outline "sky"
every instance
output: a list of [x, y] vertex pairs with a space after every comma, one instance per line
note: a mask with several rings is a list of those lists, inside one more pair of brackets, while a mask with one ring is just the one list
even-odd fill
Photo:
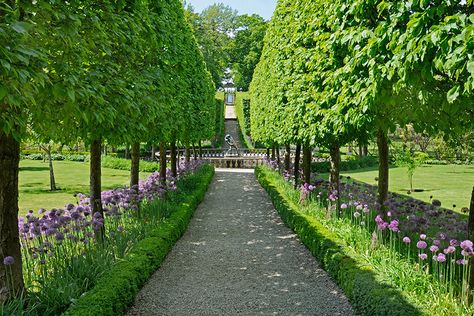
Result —
[[270, 19], [275, 9], [277, 0], [188, 0], [189, 3], [194, 7], [196, 12], [201, 12], [205, 8], [212, 4], [217, 3], [223, 3], [237, 10], [241, 14], [251, 14], [256, 13], [268, 20]]

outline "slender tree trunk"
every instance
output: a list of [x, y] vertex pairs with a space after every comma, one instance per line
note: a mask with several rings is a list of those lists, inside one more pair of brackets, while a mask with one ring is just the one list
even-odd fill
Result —
[[277, 143], [276, 148], [276, 155], [277, 163], [280, 169], [281, 160], [280, 153], [280, 147]]
[[[474, 240], [474, 186], [473, 188], [471, 198], [469, 215], [468, 226], [468, 239], [472, 241]], [[473, 289], [474, 291], [474, 260], [471, 258], [469, 261], [470, 276], [469, 283], [469, 303], [472, 303], [473, 299], [472, 292]]]
[[186, 164], [189, 164], [190, 163], [191, 153], [190, 147], [187, 143], [186, 145], [185, 152], [185, 160]]
[[385, 218], [387, 209], [386, 202], [388, 199], [389, 172], [389, 155], [388, 138], [387, 131], [379, 128], [377, 135], [377, 141], [379, 160], [378, 186], [378, 202], [380, 206], [380, 210]]
[[359, 156], [362, 157], [363, 155], [363, 147], [360, 143], [359, 145]]
[[296, 190], [299, 186], [299, 170], [301, 151], [301, 143], [297, 143], [296, 148], [295, 158], [294, 165], [294, 187]]
[[286, 144], [285, 147], [284, 167], [286, 171], [288, 171], [290, 170], [291, 154], [291, 149], [290, 144]]
[[160, 142], [160, 182], [163, 186], [166, 185], [166, 169], [167, 164], [166, 149], [166, 143], [164, 142]]
[[340, 149], [339, 144], [335, 143], [330, 146], [330, 155], [331, 159], [330, 166], [330, 181], [329, 194], [334, 196], [336, 201], [330, 201], [330, 207], [335, 208], [336, 210], [337, 216], [339, 216], [340, 210], [340, 159], [341, 161], [340, 154]]
[[177, 154], [176, 141], [172, 141], [171, 144], [171, 170], [173, 177], [177, 177]]
[[131, 147], [131, 166], [130, 181], [130, 185], [131, 189], [134, 186], [138, 186], [139, 182], [139, 174], [140, 154], [140, 143], [136, 142], [138, 143], [133, 143]]
[[130, 153], [129, 144], [126, 144], [125, 149], [125, 154], [124, 152], [125, 157], [123, 158], [127, 159], [130, 159]]
[[304, 182], [309, 184], [311, 180], [311, 167], [312, 153], [311, 148], [308, 144], [304, 144], [303, 149], [303, 164], [304, 178]]
[[[18, 220], [18, 183], [20, 152], [20, 144], [12, 136], [4, 134], [0, 128], [0, 303], [8, 299], [21, 293], [24, 289], [21, 253], [19, 241]], [[14, 257], [14, 263], [6, 267], [3, 263], [4, 258], [8, 256]]]
[[153, 144], [151, 148], [151, 157], [152, 161], [155, 161], [156, 157], [156, 148], [154, 144]]
[[271, 155], [270, 157], [270, 149], [271, 148], [267, 147], [266, 152], [266, 158], [269, 159], [270, 159]]
[[198, 153], [197, 152], [196, 147], [194, 142], [192, 145], [194, 160], [197, 160]]
[[48, 145], [47, 151], [49, 165], [50, 181], [50, 190], [53, 192], [57, 190], [56, 186], [55, 177], [54, 173], [52, 156], [51, 151], [51, 145]]
[[90, 203], [92, 209], [92, 213], [99, 213], [103, 216], [103, 212], [101, 196], [101, 137], [92, 141], [90, 149]]
[[198, 143], [199, 149], [199, 158], [202, 159], [203, 157], [202, 144], [201, 139]]
[[366, 156], [368, 156], [368, 147], [369, 146], [365, 145], [363, 147], [363, 154], [364, 158]]
[[276, 148], [275, 144], [273, 144], [271, 149], [272, 149], [271, 155], [271, 159], [274, 160], [276, 159]]

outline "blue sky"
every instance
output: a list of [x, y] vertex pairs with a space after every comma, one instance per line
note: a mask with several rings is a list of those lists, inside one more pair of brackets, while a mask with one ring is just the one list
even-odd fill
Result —
[[188, 0], [189, 3], [194, 7], [196, 12], [201, 12], [205, 8], [212, 4], [217, 3], [223, 3], [239, 11], [240, 15], [245, 13], [250, 14], [256, 13], [268, 20], [270, 19], [275, 9], [277, 0]]

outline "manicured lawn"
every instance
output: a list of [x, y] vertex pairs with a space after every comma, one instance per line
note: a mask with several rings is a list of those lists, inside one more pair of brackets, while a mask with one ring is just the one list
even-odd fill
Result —
[[[470, 200], [472, 189], [474, 185], [474, 166], [458, 165], [427, 165], [419, 168], [415, 171], [414, 178], [414, 188], [425, 190], [422, 192], [416, 192], [409, 194], [414, 198], [428, 202], [430, 201], [430, 196], [441, 201], [443, 207], [451, 209], [454, 203], [456, 206], [455, 211], [460, 211], [462, 207], [469, 207]], [[405, 168], [390, 168], [390, 175], [389, 190], [401, 194], [407, 194], [409, 187], [408, 179]], [[376, 185], [375, 179], [379, 174], [375, 168], [344, 172], [343, 175], [349, 175], [357, 180]]]
[[[73, 196], [74, 193], [81, 193], [88, 194], [89, 190], [89, 164], [80, 162], [58, 161], [54, 161], [54, 168], [57, 187], [61, 189], [56, 192], [49, 192], [49, 171], [48, 164], [41, 161], [22, 160], [20, 163], [19, 188], [20, 196], [19, 200], [20, 210], [20, 214], [24, 214], [31, 209], [36, 212], [39, 208], [49, 209], [63, 207], [65, 204], [77, 202]], [[102, 168], [102, 186], [103, 190], [111, 189], [129, 184], [129, 171], [118, 170], [106, 168]], [[149, 174], [141, 173], [139, 177], [143, 178]]]

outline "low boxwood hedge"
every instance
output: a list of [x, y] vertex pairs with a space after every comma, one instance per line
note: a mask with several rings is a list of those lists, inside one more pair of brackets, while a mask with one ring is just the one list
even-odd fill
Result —
[[287, 226], [292, 229], [311, 252], [320, 262], [322, 266], [331, 276], [341, 288], [349, 299], [354, 309], [361, 315], [423, 315], [424, 313], [407, 301], [399, 290], [385, 283], [377, 273], [369, 266], [356, 258], [352, 257], [342, 241], [315, 218], [299, 211], [299, 206], [290, 200], [283, 190], [281, 190], [276, 182], [270, 180], [269, 169], [258, 167], [256, 171], [257, 179], [269, 195], [276, 209]]
[[199, 172], [199, 178], [194, 175], [189, 176], [189, 180], [193, 185], [185, 185], [176, 192], [172, 199], [180, 202], [167, 219], [148, 234], [146, 238], [138, 242], [124, 259], [113, 267], [109, 272], [99, 279], [95, 287], [86, 293], [75, 302], [71, 306], [63, 315], [71, 316], [120, 315], [132, 304], [136, 295], [153, 272], [157, 270], [174, 244], [183, 235], [196, 208], [202, 200], [214, 175], [214, 168], [210, 166], [204, 166], [204, 172]]
[[[340, 168], [341, 171], [347, 171], [378, 166], [378, 161], [376, 157], [370, 156], [362, 157], [359, 158], [341, 161]], [[322, 162], [313, 162], [311, 166], [312, 172], [319, 173], [330, 173], [330, 161], [324, 161]]]

